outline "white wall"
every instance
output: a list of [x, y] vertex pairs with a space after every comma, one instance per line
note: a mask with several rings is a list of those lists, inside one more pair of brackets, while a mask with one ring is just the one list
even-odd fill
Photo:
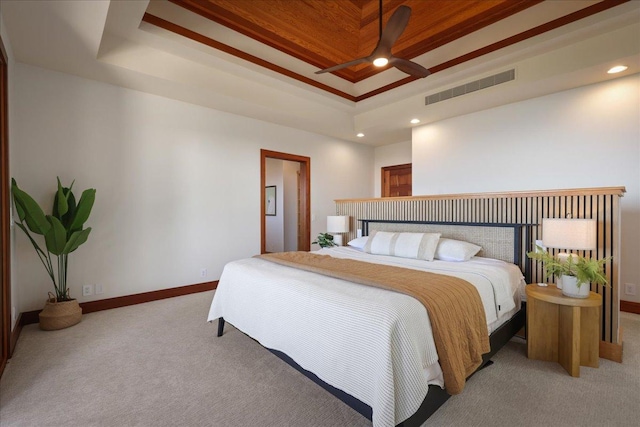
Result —
[[[316, 221], [312, 221], [311, 238], [324, 230], [326, 216], [335, 212], [334, 199], [372, 197], [373, 148], [338, 140], [127, 89], [16, 63], [15, 82], [12, 173], [20, 185], [42, 205], [50, 205], [57, 175], [65, 183], [77, 180], [74, 189], [79, 192], [89, 187], [97, 188], [96, 203], [87, 225], [94, 228], [88, 242], [70, 257], [69, 283], [72, 295], [82, 301], [120, 296], [218, 279], [226, 262], [260, 253], [260, 148], [311, 157], [311, 209]], [[19, 311], [41, 309], [51, 284], [25, 236], [19, 233], [16, 247]], [[104, 295], [82, 298], [82, 284], [102, 283]], [[208, 268], [208, 277], [200, 278], [200, 268]]]
[[[377, 147], [374, 149], [374, 168], [373, 172], [374, 182], [374, 197], [381, 197], [381, 168], [384, 167], [405, 164], [412, 163], [412, 141], [406, 141], [404, 142]], [[412, 188], [413, 194], [416, 194]]]
[[[627, 191], [622, 200], [622, 224], [621, 283], [635, 283], [640, 294], [640, 263], [637, 258], [640, 252], [640, 74], [626, 77], [470, 114], [415, 128], [412, 135], [413, 179], [413, 195], [526, 190], [556, 189], [625, 186]], [[640, 302], [640, 295], [633, 296], [625, 295], [622, 288], [621, 299]]]

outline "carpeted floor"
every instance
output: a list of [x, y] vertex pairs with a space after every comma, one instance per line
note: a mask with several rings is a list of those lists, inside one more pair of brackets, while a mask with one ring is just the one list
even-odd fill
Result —
[[[223, 338], [216, 338], [216, 325], [205, 322], [213, 291], [139, 305], [84, 315], [81, 324], [61, 331], [43, 332], [35, 325], [24, 327], [15, 352], [0, 382], [0, 426], [298, 426], [354, 427], [372, 424], [240, 332], [227, 325]], [[624, 364], [601, 359], [599, 369], [581, 367], [581, 378], [572, 378], [557, 364], [526, 359], [526, 343], [514, 339], [493, 358], [495, 364], [472, 376], [462, 394], [452, 398], [429, 419], [425, 426], [634, 426], [640, 418], [640, 315], [623, 313], [624, 343]]]

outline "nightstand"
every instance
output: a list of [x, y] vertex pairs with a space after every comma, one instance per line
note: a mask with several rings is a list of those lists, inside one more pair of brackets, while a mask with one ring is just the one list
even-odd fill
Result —
[[599, 364], [599, 350], [602, 296], [591, 291], [589, 297], [583, 299], [566, 297], [554, 284], [543, 287], [534, 284], [526, 285], [527, 305], [527, 357], [533, 359], [558, 362], [571, 376], [580, 377], [580, 366], [585, 366], [597, 368]]

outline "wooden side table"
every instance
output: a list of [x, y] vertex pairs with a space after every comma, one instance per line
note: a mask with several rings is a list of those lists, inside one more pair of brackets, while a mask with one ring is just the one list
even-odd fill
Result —
[[566, 297], [554, 284], [543, 287], [534, 284], [526, 285], [527, 305], [527, 357], [533, 359], [558, 362], [571, 376], [580, 377], [580, 366], [587, 366], [597, 368], [599, 364], [599, 350], [602, 296], [591, 291], [589, 297], [583, 299]]

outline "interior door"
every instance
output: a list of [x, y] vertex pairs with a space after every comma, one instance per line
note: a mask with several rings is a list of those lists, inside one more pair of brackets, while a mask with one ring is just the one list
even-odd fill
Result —
[[381, 185], [382, 192], [381, 197], [387, 197], [412, 196], [412, 164], [403, 164], [399, 165], [384, 167], [382, 168]]

